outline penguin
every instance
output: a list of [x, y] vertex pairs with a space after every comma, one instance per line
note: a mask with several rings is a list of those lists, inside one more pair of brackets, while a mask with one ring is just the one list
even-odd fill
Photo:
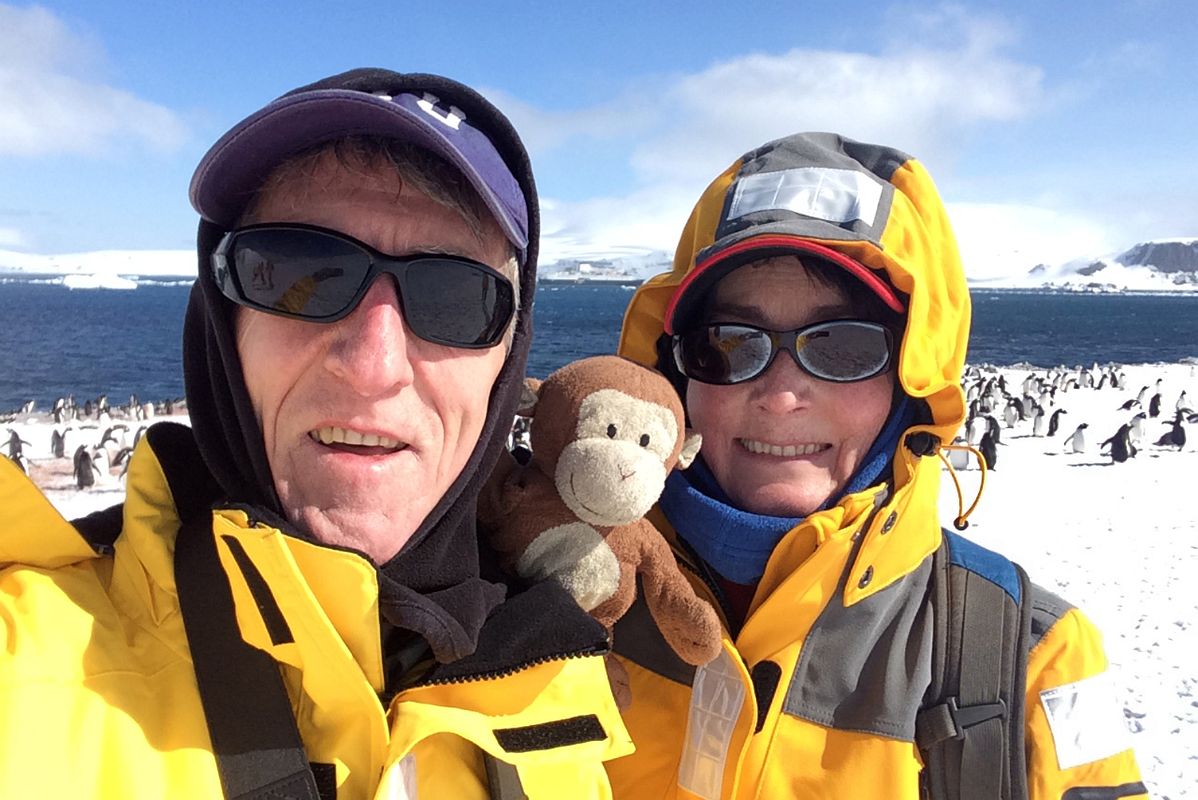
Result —
[[1145, 397], [1149, 389], [1149, 386], [1143, 386], [1139, 391], [1136, 398], [1137, 403], [1142, 405]]
[[[120, 466], [129, 459], [133, 451], [133, 447], [124, 447], [118, 451], [112, 461], [112, 466]], [[129, 469], [127, 463], [125, 465], [125, 470]]]
[[1007, 402], [1003, 412], [1003, 418], [1005, 425], [1009, 428], [1013, 427], [1020, 417], [1020, 412], [1017, 408], [1019, 402], [1013, 399]]
[[97, 447], [105, 449], [110, 459], [118, 452], [126, 446], [128, 431], [128, 426], [122, 423], [119, 423], [106, 428], [97, 446]]
[[969, 444], [975, 446], [980, 442], [981, 438], [987, 427], [987, 423], [984, 417], [978, 416], [973, 416], [967, 420], [966, 427], [966, 439]]
[[22, 446], [29, 446], [30, 443], [20, 438], [20, 435], [14, 430], [10, 428], [8, 430], [10, 435], [8, 440], [4, 445], [8, 450], [7, 454], [9, 458], [15, 460], [24, 456]]
[[994, 470], [996, 465], [997, 457], [997, 449], [992, 435], [988, 429], [982, 436], [980, 441], [979, 448], [988, 470]]
[[1160, 414], [1161, 398], [1161, 394], [1158, 392], [1151, 397], [1149, 404], [1149, 416], [1156, 419]]
[[1130, 425], [1124, 423], [1112, 437], [1102, 443], [1100, 447], [1110, 447], [1110, 455], [1114, 462], [1121, 463], [1136, 455], [1137, 450], [1130, 440]]
[[984, 418], [987, 423], [987, 430], [992, 437], [995, 444], [1004, 444], [1001, 440], [1001, 427], [995, 417], [991, 415], [985, 415]]
[[79, 489], [84, 489], [95, 485], [95, 474], [90, 456], [85, 445], [80, 445], [76, 451], [73, 458], [74, 466], [74, 478]]
[[1181, 411], [1188, 409], [1187, 393], [1184, 389], [1179, 396], [1175, 404], [1175, 411]]
[[65, 432], [56, 428], [52, 431], [51, 440], [51, 449], [52, 455], [56, 458], [61, 458], [65, 457]]
[[1130, 429], [1131, 439], [1133, 443], [1138, 445], [1143, 441], [1144, 435], [1143, 423], [1146, 418], [1146, 414], [1141, 412], [1134, 415], [1130, 422]]
[[1141, 405], [1140, 401], [1134, 398], [1128, 400], [1121, 405], [1119, 409], [1125, 411], [1130, 410], [1134, 407], [1140, 407]]
[[1159, 438], [1154, 444], [1159, 447], [1176, 446], [1180, 451], [1186, 443], [1186, 433], [1184, 428], [1181, 423], [1180, 414], [1175, 420], [1171, 422], [1171, 429]]
[[1037, 437], [1042, 436], [1044, 424], [1044, 411], [1042, 407], [1036, 404], [1034, 411], [1032, 430], [1032, 435]]
[[1106, 372], [1102, 372], [1099, 379], [1098, 383], [1096, 387], [1097, 390], [1102, 390], [1105, 386], [1108, 379], [1108, 375]]
[[28, 464], [22, 455], [18, 454], [16, 456], [8, 457], [25, 475], [29, 474]]
[[[949, 463], [954, 470], [964, 470], [968, 469], [970, 461], [970, 453], [966, 450], [955, 450], [949, 450], [947, 455]], [[962, 437], [956, 437], [952, 444], [966, 444], [966, 440]]]
[[1032, 413], [1035, 402], [1031, 396], [1027, 394], [1020, 398], [1020, 420], [1026, 420]]
[[1087, 423], [1081, 423], [1069, 437], [1065, 441], [1065, 451], [1075, 453], [1082, 453], [1085, 449], [1085, 439], [1084, 432], [1088, 425]]
[[107, 484], [111, 482], [111, 477], [109, 468], [110, 460], [108, 453], [103, 447], [97, 446], [90, 451], [91, 461], [92, 468], [95, 474], [95, 484]]
[[1050, 419], [1047, 434], [1048, 437], [1053, 437], [1058, 430], [1059, 424], [1060, 416], [1068, 412], [1064, 409], [1057, 409], [1052, 415]]

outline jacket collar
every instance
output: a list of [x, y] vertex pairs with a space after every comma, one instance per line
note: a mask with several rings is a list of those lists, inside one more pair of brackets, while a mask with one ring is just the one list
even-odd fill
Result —
[[96, 552], [80, 534], [62, 515], [49, 500], [15, 464], [6, 458], [0, 458], [0, 567], [16, 563], [36, 567], [50, 569], [98, 557]]

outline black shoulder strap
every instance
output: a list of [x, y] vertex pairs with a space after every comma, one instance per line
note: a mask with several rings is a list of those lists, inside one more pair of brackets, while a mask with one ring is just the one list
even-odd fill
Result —
[[240, 635], [228, 578], [220, 564], [209, 515], [197, 515], [182, 525], [175, 548], [175, 574], [182, 613], [200, 694], [225, 796], [230, 800], [321, 800], [276, 662], [264, 652], [246, 643]]
[[1004, 587], [977, 572], [953, 562], [949, 534], [933, 556], [933, 573], [929, 588], [934, 620], [932, 679], [925, 703], [916, 720], [916, 739], [925, 763], [921, 789], [923, 797], [943, 800], [973, 799], [1024, 800], [1028, 795], [1024, 746], [1024, 698], [1031, 620], [1030, 583], [1021, 567], [985, 550], [986, 557], [1002, 559], [1002, 568], [1013, 570], [1019, 601]]

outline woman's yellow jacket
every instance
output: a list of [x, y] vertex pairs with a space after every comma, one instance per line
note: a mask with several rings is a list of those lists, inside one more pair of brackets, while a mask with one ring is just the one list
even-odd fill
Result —
[[[698, 671], [673, 657], [643, 610], [635, 607], [616, 629], [613, 645], [631, 675], [632, 705], [624, 715], [637, 752], [608, 763], [616, 798], [824, 799], [920, 798], [921, 757], [914, 741], [914, 715], [928, 681], [927, 642], [913, 634], [927, 588], [930, 558], [942, 541], [937, 500], [941, 478], [939, 460], [899, 444], [891, 486], [875, 485], [809, 517], [784, 537], [771, 554], [742, 628], [725, 627], [723, 655]], [[906, 298], [907, 320], [897, 372], [904, 393], [925, 403], [932, 420], [909, 429], [950, 443], [966, 415], [961, 380], [969, 332], [970, 298], [947, 216], [931, 179], [919, 163], [899, 152], [824, 134], [803, 134], [766, 145], [735, 162], [707, 188], [684, 229], [672, 270], [648, 280], [634, 295], [624, 321], [619, 353], [657, 366], [658, 342], [673, 293], [729, 226], [728, 209], [738, 181], [791, 151], [808, 154], [800, 167], [820, 167], [821, 153], [837, 168], [857, 169], [882, 191], [876, 225], [842, 229], [815, 241], [877, 271]], [[1063, 603], [1042, 612], [1046, 626], [1029, 655], [1026, 690], [1026, 749], [1030, 795], [1035, 800], [1146, 797], [1111, 686], [1098, 632], [1081, 612]], [[655, 510], [653, 520], [671, 541], [696, 590], [721, 608], [712, 576], [677, 540], [664, 516]], [[740, 219], [742, 239], [752, 238], [752, 224]], [[1060, 698], [1072, 702], [1071, 714], [1061, 712]], [[777, 235], [777, 224], [767, 221], [761, 230]]]
[[[147, 435], [132, 456], [121, 532], [112, 556], [100, 556], [11, 462], [0, 458], [0, 798], [112, 798], [221, 797], [221, 788], [176, 593], [172, 551], [179, 522], [167, 479]], [[308, 758], [335, 782], [337, 798], [490, 798], [483, 754], [514, 767], [529, 798], [605, 798], [611, 796], [602, 761], [631, 752], [630, 742], [611, 697], [601, 654], [542, 660], [495, 676], [413, 686], [399, 692], [385, 708], [376, 569], [357, 554], [310, 544], [251, 521], [242, 510], [214, 511], [211, 526], [222, 568], [228, 575], [242, 637], [278, 661]], [[230, 543], [235, 541], [264, 580], [295, 641], [274, 645]]]

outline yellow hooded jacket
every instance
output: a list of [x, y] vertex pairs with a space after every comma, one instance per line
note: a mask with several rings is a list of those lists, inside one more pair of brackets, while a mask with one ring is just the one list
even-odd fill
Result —
[[[900, 443], [894, 459], [892, 487], [881, 484], [847, 496], [830, 509], [813, 514], [784, 536], [771, 554], [742, 627], [734, 632], [726, 623], [722, 657], [696, 671], [673, 656], [638, 606], [616, 627], [613, 645], [630, 675], [633, 702], [624, 715], [637, 752], [607, 764], [616, 798], [920, 798], [922, 762], [914, 740], [914, 715], [928, 682], [927, 637], [917, 633], [931, 556], [941, 543], [937, 498], [941, 477], [939, 460]], [[619, 353], [657, 367], [659, 337], [669, 329], [679, 286], [688, 285], [729, 246], [751, 249], [754, 236], [792, 237], [846, 256], [874, 271], [905, 296], [906, 323], [897, 374], [905, 394], [926, 403], [932, 421], [910, 428], [901, 441], [922, 430], [940, 442], [950, 442], [966, 415], [961, 379], [968, 339], [971, 305], [952, 231], [938, 193], [923, 166], [903, 153], [826, 134], [802, 134], [769, 143], [737, 160], [708, 187], [686, 223], [671, 271], [654, 277], [636, 291], [625, 316]], [[1034, 800], [1147, 797], [1110, 690], [1099, 632], [1081, 612], [1062, 603], [1041, 613], [1042, 634], [1031, 650], [1027, 669], [1025, 735], [1029, 794]], [[699, 592], [721, 610], [716, 583], [655, 509], [652, 519], [675, 546], [679, 561]], [[1072, 702], [1077, 714], [1061, 713], [1060, 699]]]
[[[122, 529], [112, 555], [99, 555], [12, 463], [0, 458], [0, 797], [214, 798], [222, 792], [176, 593], [173, 551], [180, 520], [162, 464], [147, 435], [132, 455]], [[483, 798], [501, 796], [488, 781], [484, 753], [503, 766], [509, 785], [512, 766], [528, 798], [554, 798], [567, 788], [572, 798], [610, 798], [602, 761], [631, 752], [631, 746], [608, 687], [601, 653], [563, 655], [452, 682], [417, 684], [400, 691], [385, 708], [380, 699], [384, 684], [376, 567], [355, 553], [312, 545], [250, 520], [242, 510], [215, 510], [211, 524], [221, 566], [228, 576], [242, 638], [278, 662], [308, 758], [325, 782], [325, 796], [343, 798]], [[273, 644], [263, 612], [246, 578], [256, 571], [293, 636], [290, 642]]]

